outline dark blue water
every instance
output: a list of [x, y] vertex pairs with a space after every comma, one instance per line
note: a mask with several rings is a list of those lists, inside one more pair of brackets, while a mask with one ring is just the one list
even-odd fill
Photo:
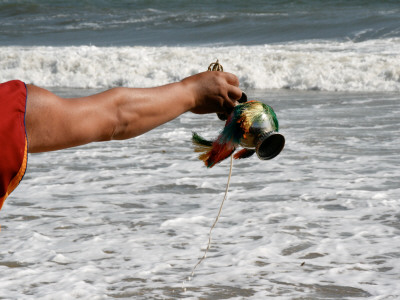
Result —
[[68, 45], [127, 46], [142, 45], [146, 46], [173, 45], [257, 45], [315, 39], [364, 41], [370, 39], [400, 37], [400, 3], [396, 1], [258, 1], [132, 1], [123, 0], [115, 1], [10, 1], [0, 0], [0, 46], [9, 45], [43, 45], [64, 46]]
[[340, 91], [400, 91], [400, 1], [258, 1], [254, 0], [210, 1], [127, 1], [68, 1], [32, 0], [10, 1], [0, 0], [0, 82], [17, 78], [40, 86], [55, 87], [98, 88], [118, 86], [154, 86], [178, 80], [195, 73], [205, 70], [210, 63], [218, 58], [226, 69], [238, 76], [243, 87], [259, 89], [290, 89]]

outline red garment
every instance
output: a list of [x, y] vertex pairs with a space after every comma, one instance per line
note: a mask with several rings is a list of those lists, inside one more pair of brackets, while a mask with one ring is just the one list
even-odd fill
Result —
[[25, 173], [27, 162], [27, 141], [25, 127], [25, 114], [27, 91], [25, 84], [19, 80], [15, 80], [0, 84], [0, 209], [8, 196], [18, 185]]

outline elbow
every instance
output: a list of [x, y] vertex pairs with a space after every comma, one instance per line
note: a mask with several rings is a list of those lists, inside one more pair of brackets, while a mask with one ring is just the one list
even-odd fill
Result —
[[129, 100], [129, 89], [121, 87], [111, 89], [115, 93], [115, 97], [113, 97], [111, 113], [110, 119], [111, 123], [111, 131], [107, 137], [108, 140], [122, 140], [131, 138], [136, 136], [134, 132], [134, 128], [131, 128], [133, 123], [134, 125], [137, 118], [138, 120], [138, 115], [133, 111], [131, 106], [133, 105]]
[[106, 140], [117, 140], [121, 139], [120, 137], [121, 133], [126, 125], [127, 125], [123, 115], [124, 90], [125, 89], [121, 87], [117, 87], [110, 90], [113, 94], [112, 100], [110, 104], [111, 106], [110, 111], [109, 109], [110, 115], [110, 123], [111, 125], [107, 128], [111, 129], [105, 135]]
[[93, 117], [92, 120], [93, 123], [97, 124], [97, 128], [92, 128], [97, 132], [95, 141], [100, 142], [109, 141], [117, 139], [123, 122], [123, 117], [121, 114], [121, 98], [123, 94], [122, 88], [118, 87], [119, 88], [114, 88], [104, 92], [103, 96], [100, 102], [96, 101], [94, 108], [91, 112]]

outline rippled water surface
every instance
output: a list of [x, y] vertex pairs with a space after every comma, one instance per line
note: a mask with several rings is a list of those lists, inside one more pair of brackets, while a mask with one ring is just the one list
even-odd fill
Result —
[[[264, 101], [274, 107], [287, 142], [284, 151], [272, 161], [261, 161], [254, 157], [234, 162], [230, 190], [220, 220], [213, 232], [212, 246], [205, 261], [197, 268], [194, 278], [186, 280], [207, 244], [207, 236], [222, 200], [229, 169], [228, 160], [208, 170], [197, 159], [190, 141], [192, 130], [210, 138], [215, 137], [224, 124], [215, 117], [187, 114], [149, 133], [129, 141], [99, 143], [57, 152], [29, 155], [28, 170], [22, 183], [6, 202], [0, 214], [0, 299], [264, 299], [268, 298], [285, 299], [395, 299], [400, 296], [400, 209], [399, 130], [400, 96], [389, 93], [342, 93], [256, 90], [247, 92], [249, 97]], [[74, 96], [94, 92], [90, 90], [77, 90], [72, 93], [59, 89], [61, 95]]]

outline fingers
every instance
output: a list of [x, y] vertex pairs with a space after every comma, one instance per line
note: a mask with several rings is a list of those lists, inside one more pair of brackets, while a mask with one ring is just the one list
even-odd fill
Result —
[[238, 77], [233, 74], [224, 72], [226, 82], [229, 84], [228, 89], [227, 95], [227, 99], [225, 99], [224, 106], [224, 110], [226, 110], [222, 113], [217, 113], [218, 118], [223, 121], [227, 120], [227, 119], [229, 115], [232, 111], [233, 109], [238, 103], [242, 103], [247, 101], [247, 97], [241, 90], [238, 86], [239, 86], [239, 81]]
[[[223, 121], [227, 120], [228, 116], [231, 112], [234, 107], [229, 107], [225, 113], [217, 113], [218, 118]], [[243, 92], [241, 92], [241, 96], [239, 100], [237, 101], [235, 101], [235, 107], [239, 102], [239, 104], [247, 102], [247, 95]]]
[[236, 101], [238, 101], [242, 96], [242, 91], [239, 87], [231, 85], [230, 84], [228, 91], [228, 96], [231, 100]]
[[226, 72], [222, 73], [225, 74], [227, 82], [232, 85], [238, 87], [239, 85], [239, 80], [237, 76], [231, 73]]

